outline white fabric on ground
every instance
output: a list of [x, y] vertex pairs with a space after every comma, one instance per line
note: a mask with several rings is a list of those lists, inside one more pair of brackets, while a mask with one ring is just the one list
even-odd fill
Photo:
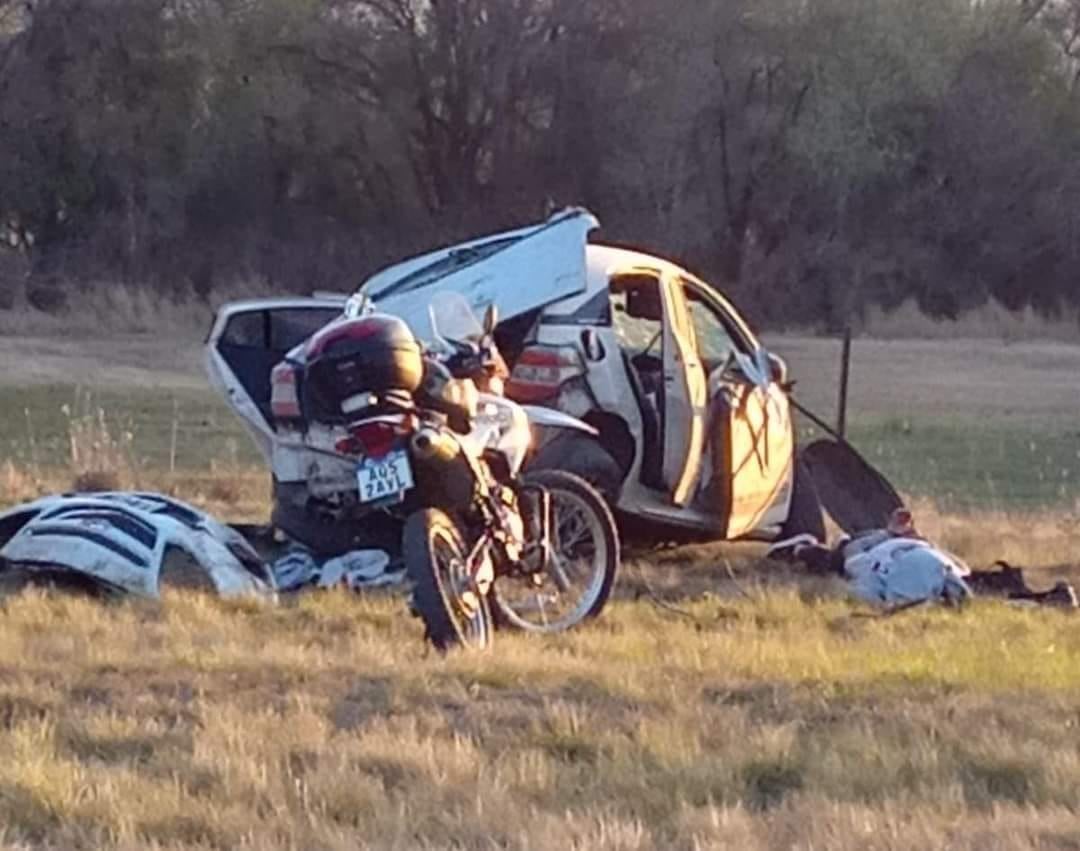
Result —
[[384, 551], [375, 549], [352, 551], [320, 563], [308, 549], [296, 547], [272, 563], [271, 568], [279, 589], [286, 591], [299, 589], [305, 587], [326, 588], [344, 586], [352, 590], [401, 584], [404, 580], [404, 569], [390, 570], [390, 559]]
[[844, 543], [844, 567], [852, 592], [860, 598], [873, 604], [890, 606], [927, 600], [943, 600], [949, 602], [962, 602], [973, 595], [964, 579], [970, 572], [966, 566], [925, 540], [907, 537], [896, 537], [884, 532], [872, 534]]

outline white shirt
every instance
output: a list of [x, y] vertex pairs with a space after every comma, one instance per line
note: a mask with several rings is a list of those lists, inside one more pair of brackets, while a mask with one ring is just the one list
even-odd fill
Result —
[[849, 579], [852, 592], [860, 598], [876, 605], [894, 605], [929, 600], [961, 601], [971, 596], [971, 591], [963, 578], [971, 573], [968, 568], [948, 554], [919, 538], [893, 536], [885, 530], [857, 538], [843, 545], [845, 573]]

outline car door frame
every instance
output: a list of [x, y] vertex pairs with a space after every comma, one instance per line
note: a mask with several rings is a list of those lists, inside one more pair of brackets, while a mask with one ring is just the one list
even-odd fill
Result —
[[274, 426], [245, 387], [218, 347], [231, 322], [241, 315], [252, 313], [264, 313], [276, 310], [295, 310], [314, 309], [343, 311], [347, 296], [320, 295], [319, 297], [301, 297], [254, 300], [227, 303], [218, 310], [206, 339], [204, 349], [204, 363], [210, 383], [219, 393], [230, 408], [241, 420], [267, 462], [273, 464], [275, 437]]
[[662, 419], [663, 476], [671, 502], [678, 507], [687, 507], [696, 496], [706, 442], [708, 407], [707, 377], [700, 358], [695, 329], [679, 276], [669, 269], [664, 269], [658, 278], [663, 308], [662, 349], [664, 392]]

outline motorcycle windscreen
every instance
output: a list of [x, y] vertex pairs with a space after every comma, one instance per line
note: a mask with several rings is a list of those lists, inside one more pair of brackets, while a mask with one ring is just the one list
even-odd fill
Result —
[[436, 252], [397, 265], [377, 274], [362, 285], [361, 290], [372, 299], [378, 310], [391, 313], [405, 320], [421, 340], [432, 340], [429, 306], [435, 293], [450, 291], [463, 295], [477, 316], [482, 316], [488, 305], [495, 304], [500, 321], [505, 321], [582, 292], [586, 289], [586, 246], [589, 232], [598, 226], [597, 220], [585, 210], [570, 210], [538, 226], [492, 236]]
[[850, 446], [834, 440], [822, 438], [804, 447], [799, 453], [813, 481], [822, 505], [839, 527], [849, 534], [885, 527], [891, 513], [904, 504], [901, 497], [884, 476], [867, 462]]

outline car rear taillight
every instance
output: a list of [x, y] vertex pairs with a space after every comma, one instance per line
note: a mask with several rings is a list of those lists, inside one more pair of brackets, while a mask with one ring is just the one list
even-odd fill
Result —
[[271, 411], [274, 418], [284, 420], [297, 419], [301, 417], [297, 388], [296, 372], [293, 366], [285, 361], [275, 366], [271, 373]]
[[398, 420], [379, 419], [360, 422], [348, 427], [348, 436], [337, 442], [336, 449], [343, 454], [363, 456], [373, 458], [382, 458], [391, 451], [399, 437], [409, 432], [411, 424], [410, 419]]
[[506, 395], [516, 401], [529, 402], [549, 400], [557, 396], [560, 387], [569, 380], [584, 375], [585, 371], [581, 356], [573, 346], [530, 346], [525, 349], [515, 364], [510, 378], [506, 385]]

